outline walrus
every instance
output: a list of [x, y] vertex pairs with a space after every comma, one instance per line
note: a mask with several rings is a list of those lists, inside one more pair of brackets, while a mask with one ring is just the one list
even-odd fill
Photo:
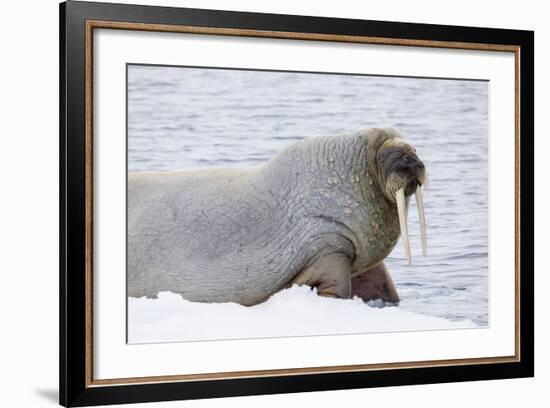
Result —
[[248, 306], [263, 302], [275, 293], [294, 284], [311, 286], [320, 295], [346, 299], [356, 295], [367, 300], [379, 298], [389, 302], [399, 302], [399, 296], [384, 261], [402, 235], [407, 259], [411, 258], [407, 227], [407, 210], [410, 197], [415, 193], [419, 211], [423, 253], [426, 249], [426, 233], [422, 188], [425, 178], [425, 166], [416, 154], [415, 148], [406, 142], [397, 130], [390, 128], [373, 128], [345, 135], [306, 138], [291, 145], [263, 165], [255, 168], [197, 170], [151, 173], [128, 173], [127, 296], [155, 298], [160, 291], [176, 292], [189, 301], [218, 303], [233, 302]]

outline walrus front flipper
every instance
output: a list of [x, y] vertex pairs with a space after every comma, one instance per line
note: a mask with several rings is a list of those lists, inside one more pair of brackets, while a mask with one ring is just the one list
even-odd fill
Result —
[[383, 262], [377, 266], [355, 277], [351, 280], [352, 290], [352, 296], [357, 296], [361, 298], [365, 301], [377, 299], [381, 299], [388, 302], [399, 303], [399, 297], [391, 276], [388, 271]]
[[329, 254], [324, 254], [317, 259], [310, 265], [297, 275], [293, 282], [299, 285], [306, 285], [317, 288], [318, 294], [322, 296], [341, 298], [348, 299], [351, 297], [351, 265], [349, 257], [342, 253], [331, 253]]

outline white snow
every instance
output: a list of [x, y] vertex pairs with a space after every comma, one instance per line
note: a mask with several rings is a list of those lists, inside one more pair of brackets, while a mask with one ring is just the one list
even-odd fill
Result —
[[256, 306], [248, 307], [233, 303], [199, 303], [186, 301], [179, 295], [168, 292], [160, 292], [158, 299], [128, 298], [128, 343], [142, 343], [273, 337], [278, 337], [406, 331], [453, 329], [471, 328], [476, 327], [475, 323], [468, 321], [455, 321], [404, 311], [396, 306], [377, 307], [379, 303], [366, 304], [359, 298], [344, 300], [318, 296], [315, 291], [305, 286], [294, 286], [275, 294], [265, 302]]

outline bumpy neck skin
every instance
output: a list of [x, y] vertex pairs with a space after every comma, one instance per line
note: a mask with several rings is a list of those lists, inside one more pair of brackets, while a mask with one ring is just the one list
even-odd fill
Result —
[[346, 237], [353, 242], [358, 261], [357, 269], [383, 259], [395, 244], [399, 236], [399, 227], [396, 208], [386, 197], [380, 184], [381, 176], [379, 168], [376, 164], [376, 154], [381, 144], [389, 138], [398, 137], [398, 133], [390, 129], [370, 129], [346, 135], [305, 139], [289, 147], [263, 166], [261, 170], [262, 178], [270, 196], [277, 202], [276, 207], [294, 219], [324, 220], [334, 224], [345, 230]]
[[380, 146], [389, 138], [400, 137], [393, 129], [368, 129], [345, 135], [309, 138], [292, 145], [268, 162], [261, 171], [271, 187], [285, 196], [291, 194], [303, 199], [302, 205], [313, 212], [319, 211], [336, 216], [340, 212], [348, 214], [351, 207], [359, 205], [364, 206], [370, 202], [385, 199], [383, 185], [384, 179], [380, 169], [376, 164], [376, 154]]

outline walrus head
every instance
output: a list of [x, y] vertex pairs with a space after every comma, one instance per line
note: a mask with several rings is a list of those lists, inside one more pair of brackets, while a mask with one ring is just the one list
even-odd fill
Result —
[[426, 255], [427, 247], [426, 229], [423, 198], [423, 187], [426, 177], [425, 166], [416, 153], [416, 149], [405, 141], [395, 130], [385, 129], [388, 137], [381, 143], [376, 152], [376, 166], [378, 170], [378, 184], [386, 199], [397, 207], [402, 239], [404, 243], [406, 256], [410, 265], [411, 255], [407, 221], [408, 217], [407, 198], [415, 193], [419, 216], [423, 255]]

